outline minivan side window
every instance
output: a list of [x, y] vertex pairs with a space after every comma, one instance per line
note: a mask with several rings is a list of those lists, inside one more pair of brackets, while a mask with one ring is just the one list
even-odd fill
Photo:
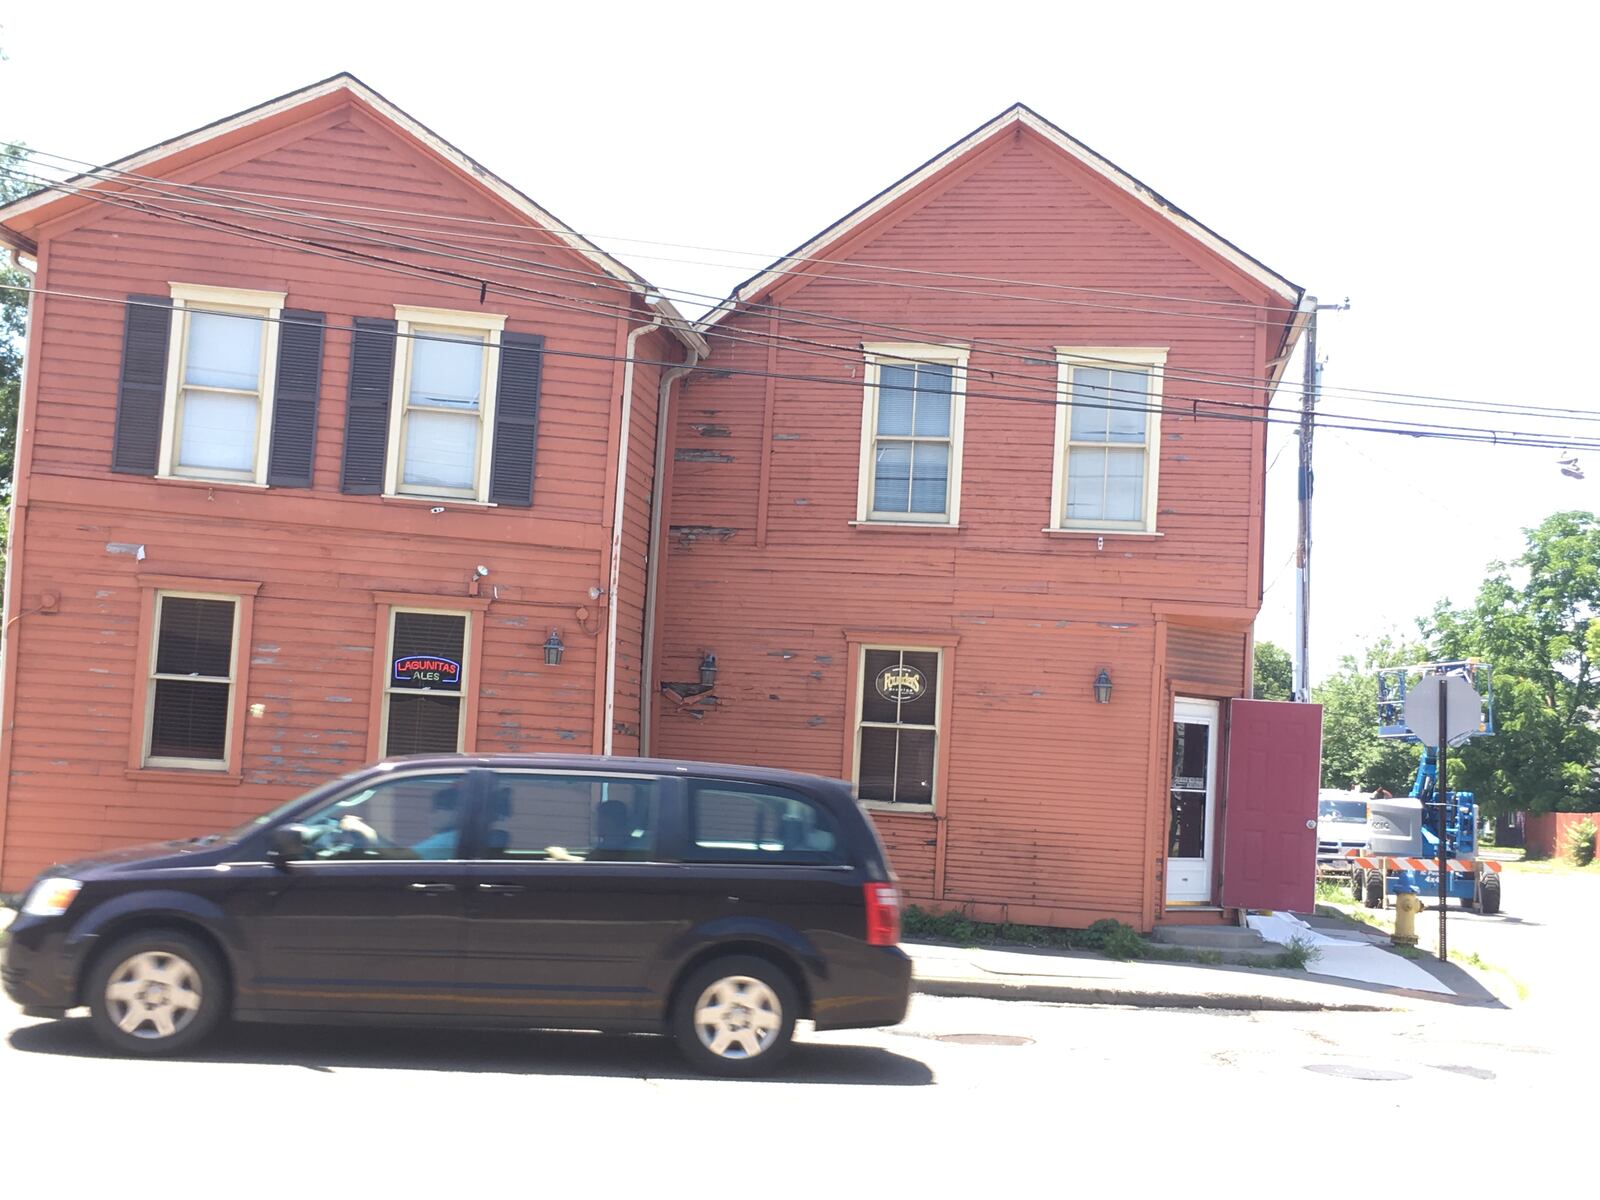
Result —
[[835, 825], [826, 811], [801, 796], [780, 789], [718, 781], [694, 781], [690, 789], [686, 860], [696, 862], [806, 864], [834, 864], [846, 862]]
[[446, 860], [456, 858], [466, 802], [466, 779], [459, 772], [381, 778], [342, 796], [297, 823], [309, 857], [324, 859], [419, 859]]
[[495, 771], [490, 786], [484, 852], [486, 858], [519, 861], [598, 862], [650, 861], [655, 857], [660, 781], [648, 778]]

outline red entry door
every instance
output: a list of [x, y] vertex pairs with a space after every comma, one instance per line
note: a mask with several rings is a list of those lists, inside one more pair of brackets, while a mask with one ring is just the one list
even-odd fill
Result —
[[1317, 800], [1320, 777], [1322, 714], [1321, 705], [1235, 699], [1230, 702], [1227, 783], [1222, 844], [1222, 905], [1232, 907], [1310, 912], [1314, 908]]

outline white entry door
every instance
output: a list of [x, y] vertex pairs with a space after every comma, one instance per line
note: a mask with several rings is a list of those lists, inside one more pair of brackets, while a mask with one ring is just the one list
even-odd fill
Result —
[[1216, 763], [1219, 741], [1220, 706], [1217, 701], [1178, 698], [1174, 707], [1166, 894], [1168, 904], [1208, 904], [1213, 898]]

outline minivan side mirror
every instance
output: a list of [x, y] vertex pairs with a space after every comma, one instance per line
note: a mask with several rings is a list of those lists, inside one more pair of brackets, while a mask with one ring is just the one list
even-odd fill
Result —
[[298, 826], [291, 823], [277, 827], [271, 831], [267, 854], [268, 860], [281, 868], [286, 869], [289, 863], [304, 856], [306, 849], [303, 830]]

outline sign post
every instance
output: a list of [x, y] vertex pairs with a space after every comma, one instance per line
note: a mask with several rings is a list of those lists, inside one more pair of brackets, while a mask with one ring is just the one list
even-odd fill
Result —
[[1448, 956], [1447, 935], [1448, 863], [1451, 851], [1448, 843], [1449, 809], [1447, 798], [1447, 751], [1450, 744], [1463, 742], [1482, 728], [1483, 717], [1479, 697], [1471, 682], [1462, 673], [1426, 676], [1407, 693], [1404, 715], [1405, 724], [1420, 741], [1437, 749], [1437, 764], [1433, 803], [1438, 815], [1437, 871], [1439, 918], [1439, 959], [1446, 962]]

